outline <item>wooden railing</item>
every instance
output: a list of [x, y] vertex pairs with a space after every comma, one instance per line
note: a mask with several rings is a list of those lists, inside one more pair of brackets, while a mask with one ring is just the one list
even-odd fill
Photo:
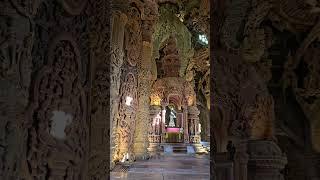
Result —
[[148, 138], [149, 138], [149, 142], [152, 143], [160, 143], [161, 141], [161, 135], [149, 135]]
[[191, 135], [189, 139], [190, 139], [190, 143], [200, 143], [201, 138], [200, 137], [199, 135]]

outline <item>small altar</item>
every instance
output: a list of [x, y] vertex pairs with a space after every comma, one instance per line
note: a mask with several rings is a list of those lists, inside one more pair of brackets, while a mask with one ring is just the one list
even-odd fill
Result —
[[181, 66], [179, 56], [179, 52], [177, 48], [177, 41], [175, 35], [171, 35], [167, 40], [163, 50], [163, 55], [161, 58], [162, 64], [161, 68], [163, 71], [161, 75], [157, 79], [152, 86], [150, 97], [150, 112], [149, 137], [149, 141], [151, 144], [158, 143], [200, 143], [200, 125], [199, 116], [200, 112], [197, 107], [196, 102], [196, 94], [193, 85], [183, 77], [180, 77], [179, 72]]
[[168, 143], [181, 143], [185, 142], [183, 140], [183, 132], [181, 132], [181, 128], [173, 128], [175, 127], [171, 128], [170, 127], [166, 128], [165, 142], [166, 141]]

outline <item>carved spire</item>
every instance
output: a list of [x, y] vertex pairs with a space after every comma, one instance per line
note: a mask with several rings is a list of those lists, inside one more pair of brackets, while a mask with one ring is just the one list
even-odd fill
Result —
[[177, 41], [175, 36], [173, 35], [171, 35], [167, 41], [167, 43], [165, 47], [164, 48], [164, 57], [162, 58], [164, 74], [165, 77], [178, 77], [179, 75], [179, 70], [181, 65], [180, 62], [179, 57], [179, 53], [177, 47]]

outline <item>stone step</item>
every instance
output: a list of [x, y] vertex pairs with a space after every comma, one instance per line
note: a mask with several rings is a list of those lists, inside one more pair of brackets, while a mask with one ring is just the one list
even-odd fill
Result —
[[185, 146], [186, 147], [178, 146], [173, 146], [173, 152], [178, 153], [187, 153], [187, 147]]

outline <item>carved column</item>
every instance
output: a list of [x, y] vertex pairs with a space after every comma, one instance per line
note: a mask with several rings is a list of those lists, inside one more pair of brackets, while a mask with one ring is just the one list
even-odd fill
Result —
[[184, 141], [185, 143], [189, 143], [189, 138], [188, 123], [188, 111], [187, 106], [184, 106], [183, 109], [183, 119], [184, 135]]
[[[150, 104], [149, 99], [151, 91], [151, 85], [152, 80], [151, 76], [151, 72], [152, 44], [152, 35], [154, 31], [154, 26], [157, 19], [158, 14], [158, 10], [157, 3], [151, 0], [147, 0], [149, 1], [145, 1], [144, 10], [145, 14], [142, 14], [142, 38], [143, 42], [142, 49], [142, 57], [141, 62], [138, 63], [138, 86], [139, 108], [137, 114], [136, 126], [134, 142], [134, 151], [136, 159], [145, 159], [148, 157], [148, 153], [147, 149], [149, 145], [148, 142], [148, 135], [146, 127], [148, 127], [148, 121], [150, 112], [149, 111], [149, 106]], [[136, 50], [139, 51], [139, 49]]]
[[110, 34], [112, 25], [109, 20], [110, 4], [105, 1], [97, 0], [92, 3], [90, 25], [89, 33], [90, 51], [90, 65], [91, 69], [90, 80], [91, 85], [89, 101], [91, 105], [88, 111], [90, 114], [90, 148], [90, 158], [88, 163], [89, 171], [88, 176], [84, 179], [104, 179], [108, 177], [108, 172], [107, 170], [111, 161], [109, 152], [110, 146], [110, 135], [109, 128], [111, 125], [112, 120], [110, 114], [110, 82], [109, 76], [112, 57], [110, 57]]
[[166, 116], [165, 118], [166, 112], [166, 106], [164, 105], [162, 106], [161, 117], [161, 134], [160, 132], [161, 136], [161, 143], [164, 143], [165, 141], [165, 133], [164, 135], [165, 131], [165, 120]]
[[284, 178], [282, 174], [280, 172], [285, 166], [287, 162], [287, 160], [286, 155], [282, 153], [281, 149], [279, 148], [277, 144], [272, 141], [262, 140], [249, 140], [248, 143], [247, 150], [249, 155], [248, 168], [248, 180], [283, 180]]
[[190, 137], [190, 142], [193, 143], [200, 143], [200, 135], [197, 130], [197, 127], [196, 127], [199, 121], [199, 117], [198, 117], [200, 113], [200, 112], [196, 106], [192, 106], [188, 108], [188, 122], [190, 122], [191, 133], [192, 133]]
[[[151, 126], [152, 130], [152, 135], [150, 132], [149, 137], [149, 143], [148, 152], [150, 156], [151, 156], [155, 155], [158, 149], [158, 145], [161, 141], [161, 107], [157, 106], [151, 106], [150, 109], [150, 120], [148, 126]], [[156, 118], [158, 123], [154, 122], [156, 120]]]
[[[150, 109], [150, 120], [148, 124], [148, 127], [153, 126], [152, 129], [152, 131], [148, 131], [151, 133], [149, 134], [156, 135], [160, 135], [161, 131], [160, 127], [161, 123], [161, 107], [157, 106], [151, 106]], [[160, 115], [160, 119], [158, 121], [158, 123], [154, 121], [158, 120], [155, 118], [159, 118], [159, 117]]]
[[111, 42], [112, 46], [111, 49], [112, 53], [111, 58], [111, 67], [110, 78], [111, 82], [110, 93], [111, 111], [110, 118], [111, 122], [110, 123], [110, 149], [111, 165], [111, 169], [114, 165], [114, 154], [116, 147], [116, 143], [115, 143], [117, 136], [116, 137], [117, 128], [113, 125], [117, 123], [116, 122], [118, 113], [119, 97], [121, 71], [121, 67], [123, 64], [123, 60], [124, 54], [123, 49], [124, 35], [124, 31], [127, 20], [126, 14], [118, 11], [113, 13], [112, 20], [112, 31]]
[[245, 141], [241, 141], [240, 143], [236, 145], [236, 152], [234, 158], [234, 174], [235, 180], [247, 180], [247, 171], [248, 157], [249, 159], [247, 152], [247, 142]]

